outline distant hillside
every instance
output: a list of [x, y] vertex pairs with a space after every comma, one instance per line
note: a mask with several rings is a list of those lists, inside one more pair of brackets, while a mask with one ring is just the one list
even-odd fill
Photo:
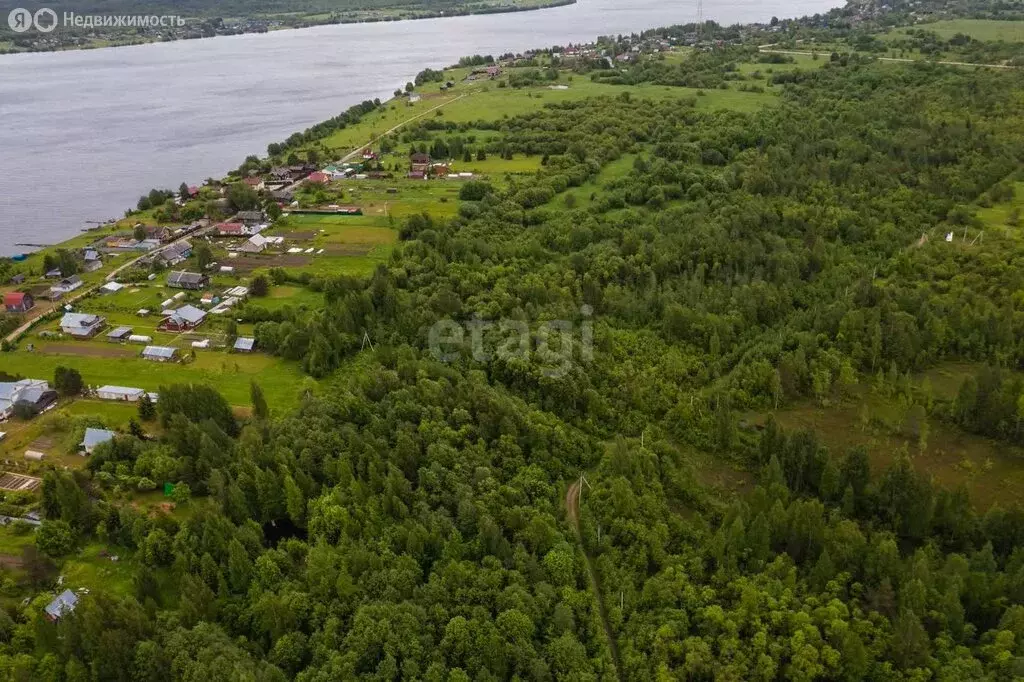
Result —
[[264, 17], [280, 15], [315, 15], [320, 14], [401, 16], [407, 14], [437, 14], [442, 13], [461, 14], [534, 7], [553, 4], [542, 0], [215, 0], [59, 0], [48, 2], [25, 2], [18, 0], [0, 0], [0, 12], [5, 14], [14, 8], [23, 7], [34, 10], [45, 6], [59, 12], [74, 12], [78, 14], [139, 14], [178, 15], [188, 17]]

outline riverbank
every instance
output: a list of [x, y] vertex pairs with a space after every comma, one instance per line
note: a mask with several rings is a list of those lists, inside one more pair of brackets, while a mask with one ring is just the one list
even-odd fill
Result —
[[206, 17], [184, 17], [183, 25], [155, 26], [151, 28], [111, 29], [95, 28], [64, 28], [45, 34], [32, 31], [22, 34], [10, 32], [5, 26], [0, 29], [0, 55], [77, 50], [90, 50], [184, 40], [191, 40], [293, 29], [303, 29], [318, 26], [389, 22], [525, 12], [574, 5], [579, 0], [484, 0], [479, 3], [463, 7], [440, 9], [420, 9], [404, 6], [325, 13], [255, 15], [251, 17], [226, 19]]

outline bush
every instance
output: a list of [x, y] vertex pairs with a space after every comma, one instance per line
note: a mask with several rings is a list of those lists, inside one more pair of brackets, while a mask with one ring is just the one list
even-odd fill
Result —
[[75, 536], [69, 524], [63, 521], [57, 520], [52, 521], [48, 520], [43, 522], [37, 531], [35, 540], [37, 548], [48, 557], [56, 558], [67, 555], [75, 548]]

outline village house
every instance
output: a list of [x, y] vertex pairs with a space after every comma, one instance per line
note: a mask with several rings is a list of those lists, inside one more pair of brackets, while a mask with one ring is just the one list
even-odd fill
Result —
[[45, 607], [46, 618], [52, 622], [58, 621], [65, 615], [74, 611], [78, 603], [79, 599], [77, 595], [69, 589], [63, 592], [59, 595]]
[[176, 360], [178, 351], [176, 348], [159, 346], [148, 346], [143, 349], [142, 354], [143, 359], [159, 362], [168, 362]]
[[330, 182], [330, 177], [326, 174], [322, 172], [319, 171], [312, 173], [306, 178], [306, 182], [317, 184], [326, 184]]
[[238, 249], [240, 252], [247, 253], [261, 253], [267, 247], [268, 241], [266, 238], [258, 234], [253, 236], [244, 244]]
[[111, 385], [106, 385], [96, 389], [96, 394], [97, 398], [107, 400], [116, 400], [130, 402], [139, 401], [146, 392], [140, 388], [124, 387]]
[[245, 224], [238, 222], [224, 222], [216, 225], [215, 228], [219, 236], [226, 237], [234, 237], [241, 236], [248, 234]]
[[209, 278], [206, 274], [200, 273], [194, 273], [186, 271], [172, 271], [167, 278], [167, 286], [172, 288], [198, 290], [206, 287], [209, 283]]
[[259, 210], [250, 210], [248, 211], [239, 211], [234, 218], [234, 222], [239, 222], [248, 227], [259, 225], [265, 222], [265, 215], [263, 211]]
[[113, 440], [116, 435], [115, 432], [105, 429], [87, 427], [83, 439], [78, 448], [83, 451], [86, 455], [92, 454], [96, 447], [103, 443]]
[[166, 227], [153, 225], [140, 225], [141, 229], [145, 236], [143, 241], [150, 240], [161, 242], [166, 240], [171, 237], [171, 233]]
[[27, 311], [34, 307], [34, 301], [31, 293], [19, 292], [9, 292], [4, 295], [4, 304], [7, 312], [14, 313], [22, 313]]
[[106, 283], [100, 287], [100, 291], [104, 294], [115, 293], [125, 288], [125, 285], [115, 281], [111, 281]]
[[83, 282], [78, 275], [74, 275], [64, 278], [57, 284], [50, 287], [51, 296], [58, 297], [75, 290], [82, 286]]
[[294, 193], [291, 191], [286, 189], [282, 189], [271, 192], [271, 194], [274, 200], [278, 201], [280, 203], [291, 203], [294, 198]]
[[47, 382], [43, 380], [24, 379], [14, 382], [0, 382], [0, 420], [6, 420], [12, 415], [17, 405], [23, 405], [31, 408], [33, 412], [38, 414], [53, 404], [57, 401], [57, 392], [52, 390]]
[[287, 181], [291, 179], [291, 174], [290, 170], [286, 167], [275, 167], [271, 169], [270, 174], [273, 178], [279, 181]]
[[420, 180], [425, 180], [427, 177], [426, 171], [420, 170], [418, 171], [410, 171], [407, 175], [407, 179]]
[[187, 241], [183, 241], [172, 244], [156, 255], [165, 265], [172, 266], [184, 261], [191, 255], [193, 249], [191, 244]]
[[257, 176], [248, 176], [243, 179], [243, 181], [246, 185], [257, 191], [261, 191], [265, 189], [265, 182], [261, 177]]
[[102, 261], [98, 252], [93, 249], [86, 249], [83, 257], [84, 265], [84, 270], [87, 272], [92, 272], [101, 268], [102, 266]]
[[161, 322], [158, 328], [164, 331], [178, 332], [189, 331], [199, 327], [205, 320], [207, 313], [204, 311], [191, 305], [185, 305], [165, 317]]
[[105, 318], [94, 314], [78, 313], [67, 313], [61, 318], [60, 326], [63, 332], [78, 338], [90, 338], [100, 331], [106, 324]]

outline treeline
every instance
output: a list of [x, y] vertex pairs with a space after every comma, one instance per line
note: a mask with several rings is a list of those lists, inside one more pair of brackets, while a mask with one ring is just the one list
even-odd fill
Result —
[[610, 621], [617, 633], [626, 679], [654, 679], [660, 674], [688, 679], [1013, 679], [1022, 672], [1018, 642], [1024, 623], [1024, 536], [1020, 529], [1024, 511], [993, 508], [983, 516], [975, 515], [965, 492], [939, 489], [900, 456], [881, 476], [873, 473], [864, 450], [854, 449], [844, 456], [830, 455], [810, 432], [784, 433], [771, 422], [749, 455], [764, 464], [759, 486], [734, 504], [704, 514], [701, 521], [684, 520], [677, 512], [680, 505], [707, 507], [688, 493], [696, 480], [683, 452], [649, 434], [646, 446], [621, 439], [608, 447], [597, 470], [587, 476], [594, 488], [583, 495], [584, 535], [606, 593]]
[[269, 144], [267, 151], [270, 157], [280, 157], [290, 150], [296, 149], [306, 144], [320, 140], [329, 136], [335, 132], [357, 123], [367, 114], [377, 109], [381, 104], [379, 99], [364, 101], [351, 107], [339, 115], [315, 125], [300, 133], [294, 133], [283, 142]]

